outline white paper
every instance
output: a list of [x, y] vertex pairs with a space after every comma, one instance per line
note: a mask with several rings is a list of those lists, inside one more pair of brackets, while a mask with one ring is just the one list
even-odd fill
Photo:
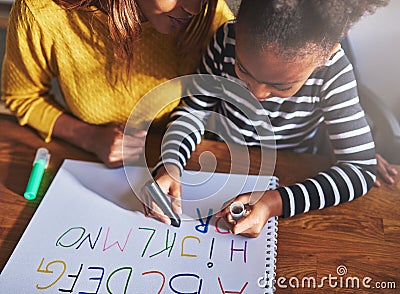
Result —
[[[0, 276], [0, 293], [194, 293], [212, 294], [217, 293], [263, 293], [267, 291], [258, 285], [258, 280], [264, 276], [266, 267], [266, 227], [258, 239], [250, 239], [228, 233], [222, 219], [218, 221], [214, 216], [204, 217], [200, 220], [183, 220], [180, 228], [165, 225], [155, 220], [143, 216], [141, 203], [133, 193], [126, 178], [124, 169], [108, 169], [101, 164], [69, 160], [66, 160], [58, 172], [25, 232]], [[197, 174], [209, 178], [201, 186], [183, 186], [182, 192], [183, 198], [204, 197], [214, 191], [230, 175], [222, 174]], [[223, 203], [213, 203], [208, 207], [202, 202], [202, 206], [196, 206], [196, 202], [190, 201], [184, 203], [184, 214], [197, 215], [198, 208], [202, 215], [207, 215]], [[130, 167], [128, 172], [140, 184], [144, 174], [144, 167]], [[236, 179], [245, 178], [246, 185], [242, 189], [253, 189], [260, 177], [242, 175]], [[269, 182], [269, 177], [262, 180]]]

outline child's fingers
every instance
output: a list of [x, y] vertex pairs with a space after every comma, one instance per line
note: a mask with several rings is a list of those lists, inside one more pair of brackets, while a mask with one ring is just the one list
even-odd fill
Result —
[[229, 213], [225, 215], [225, 218], [227, 222], [231, 224], [235, 224], [236, 222], [232, 216], [231, 213]]
[[248, 193], [244, 194], [242, 194], [238, 196], [232, 200], [227, 204], [226, 203], [223, 205], [226, 205], [221, 211], [217, 212], [216, 217], [224, 217], [227, 221], [232, 223], [232, 221], [234, 221], [230, 213], [230, 205], [234, 202], [242, 202], [245, 207], [249, 207], [248, 204], [250, 200], [250, 194]]
[[218, 218], [222, 218], [228, 223], [232, 225], [236, 224], [236, 221], [235, 221], [230, 213], [229, 208], [228, 211], [224, 210], [216, 213], [216, 217]]
[[179, 198], [177, 197], [172, 197], [171, 195], [170, 199], [171, 197], [171, 206], [174, 212], [178, 214], [179, 215], [183, 214], [182, 213], [181, 200], [180, 196]]
[[249, 203], [250, 199], [251, 193], [245, 193], [240, 195], [235, 198], [234, 202], [241, 202], [245, 205]]
[[255, 215], [250, 213], [247, 217], [240, 219], [233, 228], [232, 230], [235, 235], [238, 234], [244, 235], [248, 237], [257, 237], [260, 233], [262, 229], [263, 225], [263, 224], [259, 218], [259, 217]]
[[148, 212], [147, 205], [143, 204], [142, 203], [144, 214], [146, 217], [150, 217], [149, 210]]
[[170, 218], [166, 216], [158, 206], [153, 202], [152, 208], [150, 210], [151, 217], [152, 217], [159, 220], [164, 223], [168, 225], [172, 224]]
[[171, 206], [174, 212], [181, 216], [182, 212], [181, 195], [181, 186], [180, 182], [172, 182], [170, 186], [169, 187], [169, 193], [168, 193], [170, 196]]
[[216, 213], [216, 217], [223, 217], [225, 218], [229, 213], [230, 215], [230, 211], [229, 208], [230, 204], [229, 204], [226, 206], [221, 210]]
[[224, 208], [219, 211], [216, 213], [216, 217], [222, 217], [226, 219], [227, 221], [231, 222], [232, 216], [231, 218], [230, 209], [230, 205], [234, 202], [236, 202], [236, 199], [234, 199], [228, 202], [229, 203], [224, 203]]
[[141, 195], [140, 194], [143, 204], [145, 216], [154, 218], [159, 220], [169, 225], [171, 224], [171, 221], [163, 212], [151, 198], [151, 197], [144, 188], [143, 190], [142, 188]]

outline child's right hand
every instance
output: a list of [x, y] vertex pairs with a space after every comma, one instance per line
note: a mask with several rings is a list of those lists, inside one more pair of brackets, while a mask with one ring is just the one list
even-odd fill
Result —
[[[155, 178], [159, 186], [164, 193], [170, 196], [171, 202], [171, 206], [174, 212], [180, 215], [182, 214], [181, 201], [181, 191], [180, 172], [179, 168], [175, 165], [171, 164], [167, 164], [167, 165], [160, 167], [157, 171]], [[145, 200], [144, 208], [144, 212], [147, 217], [152, 217], [161, 221], [169, 225], [171, 221], [168, 216], [166, 216], [151, 198], [147, 193], [142, 192], [142, 196]]]

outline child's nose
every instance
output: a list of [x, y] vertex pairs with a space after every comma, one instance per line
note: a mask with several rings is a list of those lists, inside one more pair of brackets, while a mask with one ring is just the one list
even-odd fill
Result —
[[248, 88], [254, 96], [258, 99], [266, 99], [272, 97], [271, 92], [267, 86], [263, 84], [260, 84], [256, 82], [248, 82], [247, 85]]

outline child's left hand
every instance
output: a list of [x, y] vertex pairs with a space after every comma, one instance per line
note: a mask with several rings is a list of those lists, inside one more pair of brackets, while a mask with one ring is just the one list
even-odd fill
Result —
[[[235, 221], [229, 211], [229, 205], [221, 211], [217, 213], [217, 217], [223, 217], [231, 227], [232, 234], [239, 234], [244, 236], [253, 238], [258, 237], [264, 226], [270, 217], [282, 214], [282, 201], [279, 192], [275, 190], [270, 190], [265, 192], [258, 192], [248, 193], [240, 195], [233, 200], [234, 202], [238, 201], [243, 203], [246, 209], [246, 214], [242, 219]], [[254, 204], [249, 206], [250, 196], [253, 198], [261, 198]]]
[[[394, 180], [393, 176], [397, 176], [397, 170], [390, 165], [380, 154], [376, 154], [377, 164], [377, 172], [381, 179], [382, 178], [385, 183], [390, 184], [394, 184]], [[381, 183], [379, 179], [377, 178], [374, 184], [376, 187], [380, 187]]]

